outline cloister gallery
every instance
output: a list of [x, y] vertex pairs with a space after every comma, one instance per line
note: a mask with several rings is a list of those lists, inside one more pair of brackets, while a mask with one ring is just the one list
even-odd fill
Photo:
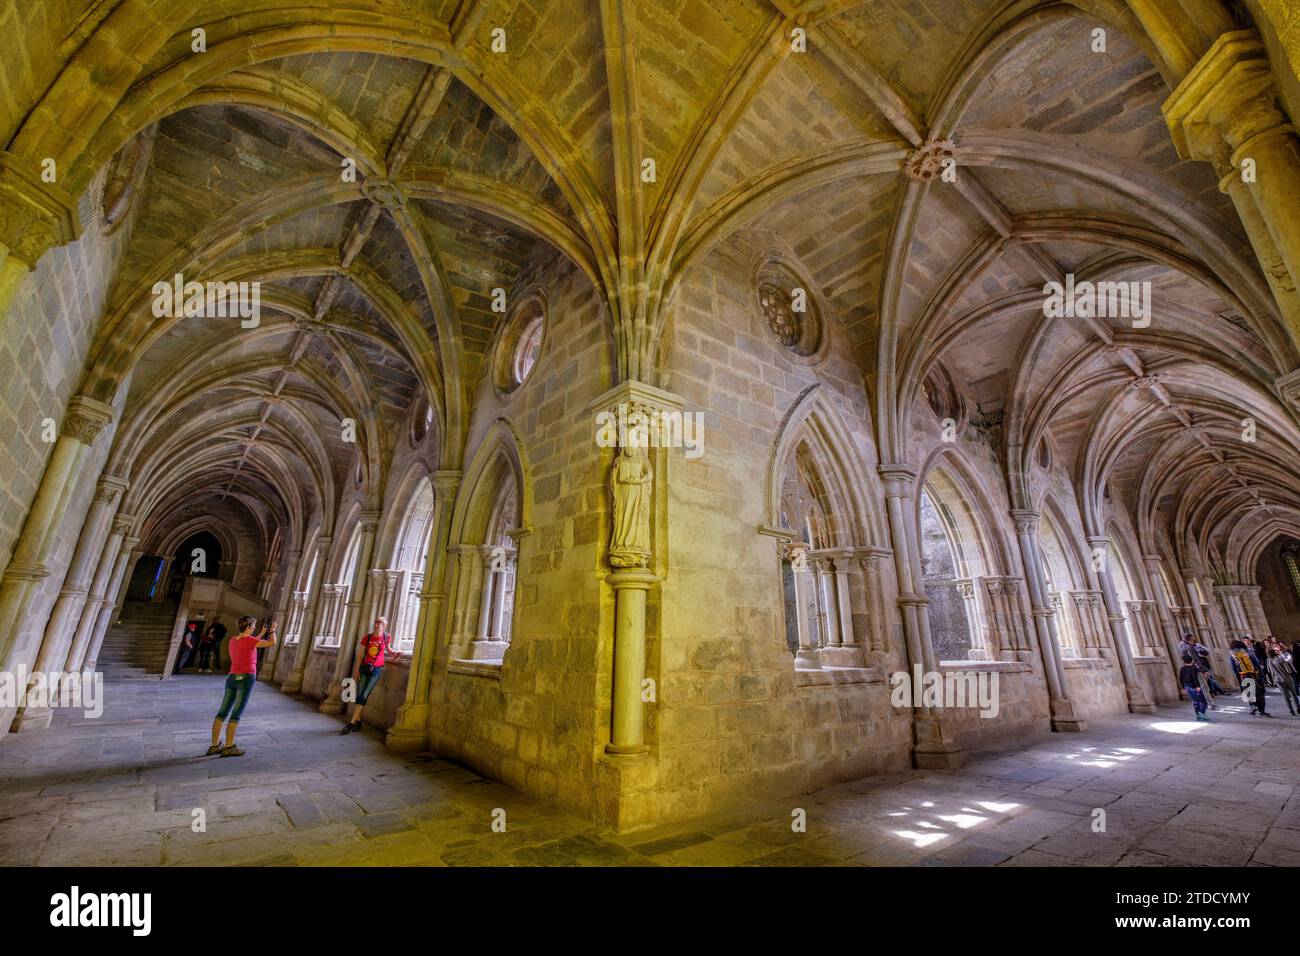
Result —
[[[1179, 680], [1182, 638], [1205, 645], [1216, 682], [1237, 695], [1230, 641], [1300, 638], [1300, 144], [1300, 10], [1283, 0], [359, 0], [333, 4], [254, 0], [0, 0], [0, 476], [0, 662], [15, 692], [0, 702], [0, 784], [16, 804], [40, 791], [28, 770], [62, 740], [76, 755], [181, 753], [133, 725], [88, 754], [93, 721], [66, 722], [58, 690], [100, 673], [105, 703], [199, 700], [184, 746], [201, 755], [222, 679], [184, 671], [190, 637], [248, 614], [277, 624], [240, 734], [275, 733], [276, 714], [303, 714], [334, 734], [352, 700], [358, 644], [382, 615], [393, 645], [358, 732], [398, 755], [431, 754], [588, 823], [625, 833], [883, 774], [954, 772], [991, 749], [1083, 739], [1093, 727], [1193, 717]], [[1240, 735], [1281, 732], [1237, 708]]]

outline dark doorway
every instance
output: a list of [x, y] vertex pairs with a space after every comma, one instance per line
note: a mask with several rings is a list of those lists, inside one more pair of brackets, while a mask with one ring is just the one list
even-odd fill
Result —
[[168, 597], [179, 597], [184, 588], [186, 579], [191, 576], [210, 577], [215, 578], [219, 577], [223, 553], [220, 543], [212, 533], [207, 531], [200, 531], [184, 540], [178, 548], [173, 559], [167, 590]]

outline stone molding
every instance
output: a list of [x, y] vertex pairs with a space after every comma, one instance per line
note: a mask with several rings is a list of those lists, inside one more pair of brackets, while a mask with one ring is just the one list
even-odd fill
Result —
[[0, 241], [12, 255], [32, 268], [51, 247], [74, 241], [79, 237], [81, 229], [76, 201], [55, 184], [45, 182], [39, 177], [39, 164], [6, 151], [0, 151]]

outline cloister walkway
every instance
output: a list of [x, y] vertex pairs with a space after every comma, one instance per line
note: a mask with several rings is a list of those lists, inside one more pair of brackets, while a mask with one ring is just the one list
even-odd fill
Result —
[[[1231, 698], [1210, 724], [1193, 724], [1188, 707], [1097, 721], [1083, 734], [1044, 734], [1015, 746], [977, 755], [958, 773], [905, 772], [872, 777], [693, 823], [618, 835], [431, 755], [405, 756], [388, 751], [373, 731], [339, 738], [338, 721], [263, 684], [254, 693], [240, 738], [246, 757], [203, 758], [211, 716], [220, 697], [221, 676], [194, 676], [168, 681], [110, 681], [104, 714], [96, 720], [60, 711], [49, 729], [12, 734], [0, 741], [0, 857], [7, 865], [366, 864], [411, 865], [1300, 865], [1300, 724], [1275, 697], [1273, 720], [1251, 717]], [[791, 829], [795, 809], [806, 810], [806, 833]], [[1095, 809], [1105, 810], [1105, 832], [1094, 832]], [[497, 809], [505, 810], [505, 833], [491, 827]], [[194, 829], [197, 808], [203, 810], [203, 831]]]

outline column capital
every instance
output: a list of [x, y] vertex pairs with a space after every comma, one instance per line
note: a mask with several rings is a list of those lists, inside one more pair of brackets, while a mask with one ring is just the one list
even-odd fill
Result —
[[77, 395], [70, 400], [61, 430], [63, 434], [87, 446], [92, 445], [102, 429], [114, 419], [115, 409], [108, 404], [84, 395]]
[[135, 515], [123, 514], [118, 514], [114, 519], [111, 528], [111, 533], [120, 536], [125, 536], [131, 531], [136, 519]]
[[1012, 509], [1010, 513], [1014, 523], [1017, 534], [1032, 534], [1037, 532], [1041, 516], [1040, 512], [1027, 509]]
[[128, 482], [115, 476], [103, 475], [97, 483], [94, 501], [110, 505], [116, 504], [120, 496], [129, 486]]
[[76, 240], [81, 233], [76, 201], [57, 185], [41, 180], [41, 162], [22, 158], [7, 151], [0, 151], [0, 243], [7, 247], [10, 253], [32, 269], [49, 248]]
[[884, 483], [887, 497], [906, 497], [910, 495], [917, 477], [917, 472], [911, 466], [899, 463], [888, 463], [879, 465], [877, 470]]
[[1166, 100], [1162, 109], [1179, 154], [1188, 158], [1221, 162], [1220, 148], [1213, 142], [1216, 132], [1234, 150], [1253, 137], [1276, 130], [1288, 130], [1285, 118], [1276, 105], [1276, 94], [1266, 48], [1253, 28], [1225, 33], [1220, 36]]
[[141, 541], [138, 537], [128, 535], [123, 537], [121, 544], [122, 548], [129, 552], [133, 552], [138, 557], [139, 553], [134, 551]]
[[1275, 379], [1274, 384], [1278, 389], [1284, 402], [1288, 404], [1295, 411], [1300, 412], [1300, 369], [1296, 369]]
[[439, 470], [432, 473], [431, 480], [435, 495], [435, 499], [451, 499], [456, 495], [463, 473], [457, 470]]

